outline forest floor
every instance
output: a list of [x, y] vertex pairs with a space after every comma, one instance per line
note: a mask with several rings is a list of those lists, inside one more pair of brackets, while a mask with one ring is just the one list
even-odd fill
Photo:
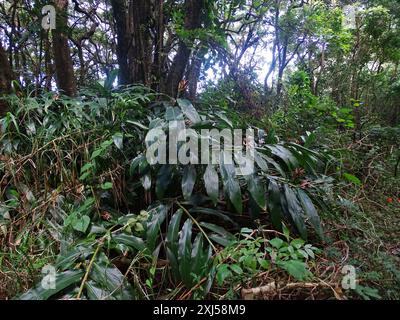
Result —
[[[259, 237], [263, 242], [259, 245], [269, 266], [256, 265], [252, 270], [239, 268], [239, 276], [232, 281], [222, 281], [221, 285], [214, 285], [203, 295], [212, 299], [232, 299], [243, 298], [264, 299], [400, 299], [400, 181], [393, 170], [398, 156], [394, 148], [371, 138], [370, 143], [357, 149], [350, 149], [354, 145], [352, 132], [344, 133], [337, 139], [337, 131], [335, 127], [330, 134], [325, 134], [313, 145], [317, 149], [330, 150], [336, 165], [329, 177], [332, 182], [326, 182], [326, 189], [321, 189], [322, 197], [329, 205], [320, 207], [319, 213], [322, 219], [325, 239], [320, 241], [313, 232], [307, 241], [318, 249], [305, 264], [313, 276], [306, 279], [297, 277], [286, 269], [274, 266], [275, 262], [269, 246], [275, 236], [286, 236], [272, 227], [269, 213], [262, 217], [267, 222], [261, 226], [252, 223], [250, 231], [257, 235], [257, 239], [251, 238], [253, 248]], [[94, 195], [93, 186], [99, 187], [99, 199], [105, 194], [110, 198], [120, 199], [108, 190], [134, 195], [134, 205], [140, 206], [149, 193], [137, 194], [125, 186], [127, 182], [135, 181], [132, 187], [141, 188], [141, 180], [127, 177], [122, 169], [128, 163], [117, 150], [124, 144], [115, 134], [96, 149], [88, 149], [87, 141], [103, 141], [106, 130], [101, 125], [97, 131], [92, 130], [92, 122], [88, 123], [91, 139], [84, 135], [75, 141], [71, 139], [72, 133], [58, 135], [47, 143], [47, 137], [27, 143], [28, 156], [16, 153], [11, 156], [1, 155], [0, 161], [4, 161], [9, 172], [9, 182], [6, 177], [0, 181], [0, 188], [11, 183], [19, 187], [19, 192], [12, 188], [4, 188], [8, 202], [0, 207], [0, 213], [3, 218], [0, 222], [0, 299], [11, 299], [19, 296], [40, 282], [43, 277], [42, 271], [45, 266], [55, 264], [63, 246], [80, 247], [89, 242], [91, 251], [99, 241], [104, 241], [109, 234], [97, 239], [95, 232], [86, 233], [78, 223], [78, 242], [59, 236], [77, 234], [69, 231], [67, 222], [72, 213], [61, 220], [59, 234], [51, 217], [64, 210], [58, 202], [60, 198], [69, 196], [77, 202], [64, 206], [69, 213], [84, 209], [89, 196]], [[137, 297], [183, 299], [202, 297], [201, 289], [195, 294], [191, 291], [213, 272], [202, 278], [196, 278], [194, 287], [172, 282], [168, 272], [169, 268], [165, 254], [158, 260], [143, 254], [144, 249], [134, 247], [136, 255], [129, 261], [125, 255], [129, 252], [121, 241], [117, 260], [108, 248], [109, 265], [126, 280], [125, 268], [113, 263], [123, 261], [129, 272], [132, 262], [138, 262], [136, 266], [139, 270], [132, 282], [150, 290], [138, 293]], [[130, 227], [130, 222], [119, 222], [120, 218], [127, 218], [127, 211], [121, 210], [117, 220], [111, 221], [113, 208], [95, 204], [100, 232]], [[98, 161], [113, 183], [86, 182], [88, 193], [83, 204], [85, 185], [82, 170], [94, 167], [94, 161], [104, 152], [104, 161]], [[71, 152], [83, 153], [81, 149], [88, 155], [92, 154], [91, 160], [79, 169], [59, 159], [69, 159]], [[62, 178], [74, 176], [70, 184], [59, 182], [42, 186], [42, 175], [51, 175], [55, 169], [60, 170]], [[89, 260], [72, 262], [65, 268], [72, 272], [83, 271], [91, 265]], [[214, 247], [211, 258], [217, 267], [226, 263], [217, 259], [229, 245]], [[38, 154], [38, 150], [56, 155], [47, 164]], [[141, 207], [129, 209], [129, 213], [137, 212], [135, 219], [144, 212], [148, 216], [147, 208]], [[73, 148], [67, 144], [60, 150], [54, 142], [60, 140], [73, 141]], [[343, 285], [353, 278], [356, 282], [356, 287], [350, 290]], [[341, 176], [342, 171], [357, 175], [348, 181]], [[149, 263], [154, 263], [154, 270], [150, 281], [147, 274]], [[112, 171], [107, 166], [112, 158], [117, 169]], [[235, 251], [242, 251], [242, 242], [235, 242]], [[286, 240], [294, 249], [293, 241], [300, 240], [287, 236]], [[253, 252], [243, 254], [240, 258], [257, 257]], [[115, 153], [107, 153], [105, 149], [114, 144]], [[38, 157], [37, 164], [42, 161], [42, 167], [34, 163], [32, 154]], [[56, 118], [65, 123], [65, 117], [60, 118], [58, 112], [54, 112]], [[176, 242], [182, 243], [176, 227]], [[95, 257], [97, 250], [83, 258]], [[354, 277], [348, 277], [352, 267], [355, 272]], [[181, 185], [175, 186], [174, 191], [181, 192]], [[271, 237], [264, 236], [264, 231], [271, 232]], [[70, 297], [76, 297], [77, 293], [73, 290]], [[141, 148], [141, 137], [136, 144]], [[176, 207], [184, 208], [177, 201]], [[147, 128], [139, 123], [139, 129]], [[68, 254], [60, 260], [68, 260]], [[244, 202], [246, 194], [239, 199]], [[108, 259], [104, 253], [102, 259]], [[239, 240], [244, 238], [240, 233]], [[137, 126], [138, 122], [130, 122]]]

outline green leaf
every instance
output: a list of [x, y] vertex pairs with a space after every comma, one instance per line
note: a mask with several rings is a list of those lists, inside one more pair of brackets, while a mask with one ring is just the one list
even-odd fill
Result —
[[177, 102], [182, 111], [187, 118], [194, 124], [201, 122], [201, 119], [198, 113], [191, 103], [191, 102], [185, 99], [177, 99]]
[[295, 239], [291, 241], [290, 244], [292, 246], [296, 248], [297, 249], [301, 248], [305, 243], [304, 240], [300, 239]]
[[87, 171], [93, 167], [94, 166], [93, 163], [90, 162], [86, 164], [81, 168], [81, 173], [83, 173]]
[[256, 150], [255, 153], [255, 160], [259, 168], [264, 172], [268, 172], [268, 166], [267, 162], [263, 159], [262, 154], [259, 154]]
[[297, 260], [290, 260], [286, 261], [280, 261], [278, 262], [278, 266], [285, 270], [291, 275], [295, 278], [300, 281], [304, 281], [308, 279], [311, 275], [312, 274], [308, 271], [305, 263], [301, 261]]
[[229, 216], [234, 216], [235, 214], [209, 208], [197, 207], [195, 207], [190, 210], [191, 213], [195, 213], [208, 215], [216, 218], [231, 224], [233, 227], [237, 228], [240, 226]]
[[288, 185], [284, 185], [284, 192], [287, 203], [287, 209], [298, 231], [303, 239], [307, 239], [307, 232], [305, 223], [304, 216], [303, 217], [304, 212], [294, 192]]
[[36, 287], [32, 289], [21, 295], [18, 299], [21, 300], [46, 300], [53, 296], [72, 285], [79, 283], [84, 274], [84, 270], [75, 270], [73, 271], [67, 271], [60, 273], [56, 274], [55, 284], [56, 288], [54, 289], [44, 289], [42, 285], [40, 284]]
[[167, 249], [166, 254], [167, 254], [167, 258], [171, 267], [173, 275], [176, 281], [180, 280], [178, 262], [178, 251], [179, 247], [178, 242], [179, 238], [180, 224], [183, 212], [180, 208], [172, 217], [169, 225], [166, 240], [166, 245]]
[[192, 268], [191, 273], [194, 274], [199, 277], [203, 277], [203, 276], [208, 269], [208, 265], [210, 264], [210, 260], [212, 253], [210, 246], [209, 248], [208, 246], [206, 250], [203, 250], [204, 244], [204, 240], [203, 236], [200, 232], [196, 237], [193, 246], [191, 258], [192, 258]]
[[168, 121], [172, 121], [183, 120], [183, 117], [181, 112], [179, 108], [175, 107], [167, 107], [167, 109], [165, 115], [165, 119]]
[[288, 149], [281, 145], [267, 145], [266, 147], [271, 150], [271, 153], [282, 160], [287, 166], [289, 168], [294, 168], [298, 167], [298, 162], [297, 160], [292, 153]]
[[103, 289], [108, 291], [110, 296], [114, 297], [119, 300], [133, 300], [134, 296], [133, 289], [119, 269], [112, 264], [110, 262], [103, 252], [101, 252], [93, 265], [92, 272], [90, 273], [90, 277], [97, 285]]
[[281, 202], [281, 191], [278, 184], [273, 180], [271, 180], [268, 187], [269, 195], [268, 208], [271, 215], [271, 219], [274, 226], [277, 230], [281, 230], [282, 228], [283, 215], [282, 211]]
[[279, 249], [284, 243], [284, 241], [282, 239], [278, 238], [273, 238], [275, 239], [271, 239], [269, 242], [274, 248]]
[[196, 176], [197, 176], [195, 167], [192, 165], [187, 165], [189, 166], [185, 166], [183, 173], [182, 184], [182, 192], [185, 199], [187, 200], [191, 197], [196, 180]]
[[355, 292], [361, 296], [364, 300], [370, 300], [370, 298], [381, 299], [383, 298], [379, 295], [379, 291], [378, 289], [364, 286], [358, 284], [356, 287]]
[[153, 252], [156, 246], [156, 243], [161, 224], [163, 223], [166, 218], [167, 212], [168, 211], [166, 206], [162, 205], [159, 206], [152, 210], [152, 214], [151, 219], [147, 224], [147, 234], [146, 232], [147, 240], [147, 246], [150, 251]]
[[118, 133], [114, 134], [112, 138], [115, 145], [119, 150], [122, 150], [123, 148], [123, 137], [124, 137], [122, 133]]
[[182, 280], [180, 274], [178, 260], [178, 256], [172, 253], [171, 249], [168, 247], [166, 247], [166, 254], [168, 261], [169, 265], [171, 268], [172, 275], [174, 279], [174, 280], [178, 282]]
[[145, 156], [142, 154], [132, 160], [130, 167], [130, 174], [133, 175], [141, 163], [143, 163], [147, 164], [147, 162]]
[[[235, 236], [221, 227], [211, 223], [201, 222], [200, 225], [201, 226], [209, 230], [214, 232], [220, 236], [223, 240], [223, 246], [227, 246], [231, 244], [236, 239]], [[210, 239], [212, 238], [217, 239], [221, 239], [214, 236], [216, 235], [210, 235]], [[220, 244], [222, 243], [217, 241], [215, 241]]]
[[229, 265], [225, 264], [222, 264], [222, 265], [218, 267], [216, 277], [217, 282], [220, 286], [223, 285], [223, 284], [225, 280], [226, 279], [232, 276], [232, 272], [229, 269]]
[[253, 176], [249, 176], [247, 179], [248, 185], [248, 190], [252, 197], [256, 202], [261, 209], [266, 210], [266, 199], [264, 186], [261, 180], [257, 177]]
[[102, 154], [103, 150], [104, 149], [100, 148], [98, 149], [97, 149], [93, 152], [91, 156], [91, 160], [93, 160]]
[[75, 229], [77, 231], [84, 233], [85, 233], [90, 224], [90, 220], [89, 216], [85, 215], [81, 217], [74, 220], [73, 221], [71, 224], [74, 230]]
[[230, 269], [234, 272], [239, 275], [243, 274], [243, 270], [242, 269], [239, 265], [235, 264], [231, 265], [230, 264]]
[[214, 233], [212, 233], [208, 235], [208, 238], [214, 242], [219, 244], [220, 245], [224, 247], [227, 247], [232, 244], [232, 241], [229, 240], [223, 236], [219, 235], [221, 234]]
[[206, 169], [203, 177], [206, 190], [207, 193], [215, 204], [217, 204], [218, 199], [219, 187], [219, 178], [218, 174], [212, 165], [208, 165]]
[[132, 248], [133, 248], [139, 251], [144, 251], [146, 248], [145, 242], [141, 238], [131, 235], [120, 233], [122, 234], [113, 235], [112, 239], [115, 243], [119, 244], [120, 243]]
[[180, 224], [183, 212], [181, 208], [172, 216], [168, 229], [166, 241], [167, 245], [171, 250], [171, 251], [177, 258], [178, 254], [178, 241], [180, 228]]
[[344, 173], [343, 176], [344, 178], [350, 182], [351, 182], [357, 186], [360, 186], [362, 183], [360, 179], [353, 175], [352, 174]]
[[315, 259], [315, 255], [313, 251], [314, 250], [312, 250], [309, 248], [305, 248], [306, 253], [313, 259]]
[[301, 189], [297, 189], [298, 198], [300, 199], [300, 202], [303, 209], [310, 222], [310, 223], [316, 231], [319, 237], [322, 239], [324, 238], [321, 223], [321, 221], [317, 211], [309, 196], [302, 190]]
[[96, 284], [95, 282], [91, 280], [86, 283], [86, 290], [89, 300], [112, 300], [116, 299], [112, 297], [108, 291], [103, 289], [97, 285]]
[[171, 182], [172, 176], [172, 166], [170, 165], [162, 165], [162, 166], [157, 176], [156, 191], [157, 196], [159, 200], [163, 199], [166, 190]]
[[79, 178], [80, 181], [84, 181], [91, 173], [90, 172], [86, 172], [82, 174]]
[[224, 188], [229, 198], [229, 199], [235, 208], [237, 212], [241, 214], [243, 211], [243, 207], [241, 191], [240, 186], [234, 175], [234, 169], [233, 165], [231, 165], [221, 164], [221, 171], [222, 179], [224, 183]]
[[[273, 166], [279, 174], [283, 177], [287, 176], [286, 175], [284, 171], [281, 166], [276, 161], [269, 157], [263, 154], [259, 153], [260, 158], [262, 159]], [[267, 170], [263, 170], [263, 171], [268, 172], [268, 167]], [[261, 163], [257, 162], [258, 165], [260, 165], [260, 164]], [[262, 169], [261, 165], [260, 167]], [[263, 163], [262, 165], [264, 165]]]
[[180, 233], [179, 243], [178, 256], [179, 269], [182, 279], [187, 287], [190, 288], [192, 287], [191, 264], [192, 243], [191, 239], [192, 235], [192, 220], [188, 219], [184, 224], [182, 229]]
[[318, 136], [314, 133], [310, 133], [305, 140], [304, 145], [305, 148], [309, 148], [315, 141], [317, 137]]
[[105, 190], [109, 190], [113, 188], [113, 184], [111, 182], [107, 182], [101, 185], [101, 189]]

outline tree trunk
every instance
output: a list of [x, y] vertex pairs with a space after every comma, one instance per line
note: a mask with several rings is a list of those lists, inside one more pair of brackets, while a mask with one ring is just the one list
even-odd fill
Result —
[[154, 54], [152, 70], [152, 89], [156, 91], [160, 91], [161, 87], [161, 83], [164, 66], [164, 38], [165, 27], [164, 14], [164, 0], [156, 0], [155, 3], [154, 16], [158, 18], [155, 18], [155, 33]]
[[152, 20], [151, 13], [150, 1], [146, 0], [134, 0], [136, 1], [131, 1], [130, 10], [129, 12], [131, 16], [130, 20], [132, 24], [132, 44], [128, 57], [132, 74], [133, 83], [141, 83], [149, 86], [151, 81], [152, 57], [152, 45], [150, 35], [150, 21]]
[[197, 95], [197, 91], [198, 83], [201, 71], [201, 67], [203, 63], [204, 57], [205, 56], [207, 52], [207, 48], [206, 47], [202, 47], [194, 54], [191, 60], [190, 66], [188, 69], [186, 79], [187, 77], [188, 83], [188, 99], [192, 101], [196, 99]]
[[53, 51], [56, 73], [56, 77], [58, 88], [61, 92], [69, 96], [75, 96], [77, 92], [76, 81], [73, 68], [73, 62], [71, 57], [69, 48], [67, 31], [68, 25], [68, 0], [55, 0], [56, 12], [57, 10], [56, 28], [53, 32]]
[[[1, 99], [1, 96], [9, 94], [11, 91], [11, 83], [14, 78], [14, 75], [9, 61], [7, 57], [7, 54], [0, 42], [0, 99]], [[6, 102], [1, 100], [0, 100], [0, 116], [5, 114], [7, 112], [8, 106]]]
[[152, 19], [151, 14], [151, 3], [147, 0], [128, 0], [128, 4], [126, 0], [111, 0], [117, 38], [117, 58], [119, 66], [119, 83], [122, 85], [128, 85], [134, 83], [141, 83], [146, 85], [150, 85], [152, 78], [152, 59], [153, 49], [150, 36], [150, 29], [149, 24]]
[[130, 45], [130, 40], [131, 32], [128, 28], [128, 19], [126, 1], [124, 0], [111, 0], [111, 2], [117, 37], [117, 58], [119, 66], [119, 85], [127, 85], [132, 83], [132, 80], [128, 64], [128, 52]]
[[[179, 45], [177, 53], [174, 58], [166, 80], [164, 93], [170, 96], [175, 98], [177, 96], [179, 84], [183, 77], [190, 58], [191, 50], [190, 45], [188, 39], [181, 39]], [[202, 17], [202, 12], [205, 4], [204, 0], [185, 0], [185, 29], [189, 31], [197, 29], [201, 27]]]

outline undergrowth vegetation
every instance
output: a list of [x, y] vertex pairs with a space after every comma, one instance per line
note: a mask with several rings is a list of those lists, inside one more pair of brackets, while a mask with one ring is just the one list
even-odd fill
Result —
[[[0, 299], [130, 300], [317, 299], [400, 299], [400, 0], [178, 0], [71, 0], [0, 1]], [[213, 310], [225, 315], [226, 308]]]
[[[71, 295], [93, 297], [95, 293], [117, 298], [129, 298], [157, 297], [168, 290], [168, 282], [162, 282], [165, 288], [159, 287], [155, 278], [164, 277], [177, 286], [180, 282], [188, 290], [197, 286], [207, 295], [214, 280], [212, 258], [236, 238], [232, 235], [245, 226], [252, 227], [271, 222], [280, 231], [284, 219], [306, 239], [309, 225], [322, 238], [322, 228], [316, 207], [324, 205], [320, 194], [327, 168], [325, 162], [328, 156], [294, 143], [278, 142], [276, 136], [265, 136], [263, 129], [254, 128], [259, 136], [255, 158], [258, 167], [252, 176], [235, 176], [235, 166], [222, 163], [218, 166], [151, 165], [147, 162], [145, 136], [149, 129], [167, 130], [169, 121], [184, 119], [190, 129], [246, 127], [236, 114], [228, 115], [222, 110], [206, 108], [200, 113], [186, 100], [178, 100], [176, 105], [170, 101], [159, 101], [154, 93], [141, 86], [114, 94], [104, 88], [104, 96], [87, 93], [80, 99], [71, 99], [48, 94], [38, 98], [28, 97], [12, 98], [13, 109], [2, 120], [2, 198], [2, 231], [12, 245], [4, 256], [2, 264], [16, 264], [11, 260], [13, 249], [26, 250], [21, 263], [37, 263], [28, 270], [36, 274], [46, 263], [55, 262], [59, 286], [54, 292], [33, 290], [22, 297], [50, 297], [68, 287]], [[51, 250], [52, 255], [36, 261], [36, 256]], [[168, 267], [158, 268], [159, 260], [169, 260]], [[152, 267], [142, 270], [141, 262]], [[198, 286], [207, 278], [206, 286]]]
[[[368, 147], [368, 143], [347, 147], [327, 148], [317, 129], [295, 139], [281, 140], [274, 129], [261, 121], [253, 122], [251, 128], [256, 132], [255, 170], [252, 175], [237, 175], [236, 168], [221, 161], [219, 165], [151, 165], [147, 162], [145, 138], [149, 130], [157, 128], [167, 133], [169, 121], [184, 120], [186, 127], [199, 136], [203, 134], [201, 129], [249, 129], [248, 123], [233, 111], [205, 104], [195, 108], [187, 99], [169, 100], [140, 85], [115, 92], [108, 83], [94, 91], [88, 89], [78, 98], [69, 98], [48, 93], [38, 96], [10, 96], [10, 110], [1, 121], [1, 205], [0, 209], [1, 241], [1, 293], [21, 299], [77, 298], [92, 299], [181, 299], [259, 297], [257, 293], [247, 292], [247, 288], [270, 283], [270, 289], [262, 292], [266, 295], [302, 296], [305, 289], [325, 297], [343, 298], [346, 294], [340, 290], [340, 269], [345, 263], [357, 265], [357, 256], [352, 256], [353, 262], [336, 260], [344, 249], [349, 259], [350, 246], [365, 238], [376, 244], [375, 239], [384, 236], [371, 231], [370, 218], [364, 211], [372, 207], [389, 205], [380, 199], [362, 203], [361, 199], [378, 188], [385, 191], [392, 200], [389, 204], [398, 212], [400, 203], [396, 203], [399, 185], [394, 177], [391, 181], [379, 179], [398, 158], [393, 148], [384, 150]], [[384, 259], [387, 253], [378, 245], [373, 263], [384, 264], [387, 274], [399, 283], [396, 261]], [[383, 128], [371, 128], [371, 139], [390, 139], [394, 136]], [[366, 285], [355, 294], [362, 297], [379, 297], [378, 291]], [[42, 278], [52, 271], [56, 277], [56, 288], [43, 286]], [[369, 189], [361, 188], [360, 172], [377, 183]], [[383, 154], [389, 158], [388, 162], [380, 162], [381, 166], [370, 166]], [[365, 281], [374, 281], [374, 275], [365, 271]], [[348, 245], [345, 237], [353, 233], [357, 236]], [[337, 241], [336, 228], [343, 239]]]

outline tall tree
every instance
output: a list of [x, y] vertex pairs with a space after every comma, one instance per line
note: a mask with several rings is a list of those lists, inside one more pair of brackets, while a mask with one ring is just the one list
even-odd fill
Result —
[[116, 50], [117, 54], [117, 58], [119, 66], [119, 83], [122, 85], [127, 85], [131, 83], [131, 76], [129, 71], [128, 62], [128, 53], [130, 45], [130, 33], [128, 19], [128, 14], [126, 2], [125, 0], [111, 0], [111, 6], [112, 6], [115, 29], [116, 34], [117, 38], [117, 46]]
[[54, 5], [55, 3], [57, 17], [56, 20], [56, 28], [53, 32], [53, 51], [55, 66], [57, 84], [60, 91], [69, 96], [75, 96], [77, 92], [76, 80], [73, 67], [73, 61], [70, 52], [68, 41], [68, 0], [55, 0]]
[[[165, 85], [165, 93], [173, 97], [177, 96], [179, 84], [183, 77], [187, 66], [189, 61], [192, 50], [191, 45], [193, 45], [193, 39], [190, 40], [186, 39], [180, 39], [179, 46], [170, 69], [168, 75]], [[205, 1], [203, 0], [185, 0], [185, 21], [184, 26], [185, 30], [189, 31], [193, 31], [201, 27], [202, 19], [202, 13], [204, 9]]]
[[[11, 83], [14, 78], [13, 72], [5, 50], [2, 46], [0, 41], [0, 97], [11, 92]], [[7, 110], [7, 103], [4, 101], [0, 100], [0, 115], [3, 115]]]

